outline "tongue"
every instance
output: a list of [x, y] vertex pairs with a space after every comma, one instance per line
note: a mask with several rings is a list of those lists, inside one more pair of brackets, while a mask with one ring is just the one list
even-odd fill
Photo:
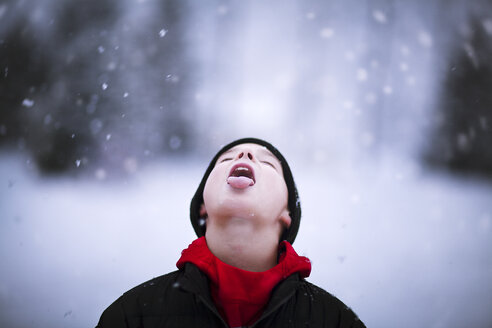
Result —
[[242, 176], [236, 177], [232, 176], [227, 179], [228, 184], [231, 186], [231, 187], [239, 189], [243, 189], [248, 187], [254, 185], [254, 181], [251, 179], [247, 177]]

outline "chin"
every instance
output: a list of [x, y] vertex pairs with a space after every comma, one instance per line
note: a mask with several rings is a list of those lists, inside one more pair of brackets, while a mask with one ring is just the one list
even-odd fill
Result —
[[218, 213], [222, 216], [227, 216], [244, 217], [246, 218], [251, 217], [255, 217], [258, 212], [257, 206], [255, 206], [255, 202], [247, 202], [244, 200], [232, 199], [228, 199], [220, 203], [216, 208], [216, 213]]

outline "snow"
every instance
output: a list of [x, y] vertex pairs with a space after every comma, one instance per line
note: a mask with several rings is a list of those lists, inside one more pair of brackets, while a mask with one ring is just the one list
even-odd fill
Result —
[[391, 86], [387, 85], [386, 84], [383, 88], [383, 92], [388, 95], [389, 95], [393, 93], [393, 88]]
[[308, 20], [312, 20], [316, 18], [316, 14], [313, 12], [308, 12], [306, 15], [306, 17]]
[[357, 71], [357, 75], [356, 78], [357, 80], [362, 82], [367, 80], [368, 76], [367, 70], [363, 68], [359, 68]]
[[89, 127], [90, 130], [93, 135], [97, 135], [102, 129], [104, 124], [103, 123], [100, 119], [96, 118], [92, 120], [91, 121]]
[[492, 19], [490, 18], [486, 19], [485, 19], [482, 24], [483, 24], [484, 28], [489, 35], [492, 35]]
[[418, 34], [418, 40], [421, 45], [428, 48], [429, 46], [430, 48], [433, 44], [432, 36], [427, 32], [425, 31], [420, 31]]
[[226, 15], [228, 13], [229, 9], [228, 7], [224, 5], [219, 5], [217, 9], [217, 13], [220, 15]]
[[373, 18], [379, 23], [383, 24], [387, 23], [387, 18], [385, 14], [385, 13], [380, 10], [374, 10], [372, 14], [373, 14]]
[[35, 103], [34, 100], [33, 100], [26, 98], [25, 98], [22, 103], [22, 106], [27, 107], [29, 108], [34, 106]]
[[172, 148], [170, 149], [176, 150], [180, 148], [182, 143], [182, 139], [175, 135], [171, 137], [169, 141], [169, 146]]
[[327, 28], [323, 28], [320, 32], [320, 36], [325, 39], [329, 39], [333, 37], [335, 33], [335, 32], [332, 28], [326, 27]]
[[0, 19], [1, 19], [7, 10], [7, 8], [8, 8], [6, 4], [1, 4], [0, 7]]
[[44, 122], [45, 125], [49, 125], [52, 121], [52, 116], [49, 114], [47, 114], [44, 118], [43, 122]]
[[[47, 43], [46, 54], [73, 64], [87, 51], [97, 59], [76, 76], [66, 75], [47, 92], [35, 84], [18, 100], [33, 135], [65, 124], [56, 95], [78, 94], [74, 102], [89, 118], [67, 128], [80, 141], [90, 137], [99, 144], [84, 157], [72, 161], [73, 170], [89, 179], [37, 177], [34, 160], [0, 154], [0, 326], [34, 326], [65, 327], [94, 326], [101, 311], [125, 290], [149, 278], [172, 270], [181, 250], [195, 237], [188, 219], [188, 204], [208, 161], [145, 163], [167, 146], [177, 154], [198, 145], [198, 153], [237, 136], [254, 135], [270, 140], [281, 149], [293, 145], [296, 180], [302, 200], [303, 221], [295, 249], [313, 259], [313, 282], [336, 294], [356, 311], [369, 327], [488, 327], [492, 321], [491, 308], [491, 184], [477, 180], [465, 180], [427, 172], [414, 163], [431, 139], [427, 128], [435, 115], [444, 75], [450, 67], [454, 46], [464, 47], [476, 65], [479, 51], [454, 32], [467, 27], [465, 4], [445, 5], [433, 2], [355, 3], [340, 5], [319, 1], [312, 4], [255, 2], [233, 3], [211, 7], [197, 2], [164, 26], [158, 1], [124, 1], [121, 17], [100, 27], [88, 21], [83, 31], [60, 49], [54, 28], [46, 27], [59, 20], [45, 15], [50, 10], [31, 10], [35, 21], [25, 29], [35, 31], [37, 43], [28, 44], [33, 51]], [[469, 148], [476, 132], [489, 129], [490, 122], [480, 116], [478, 130], [456, 135], [454, 141], [463, 151]], [[0, 4], [0, 15], [8, 29], [25, 24], [23, 16], [14, 21], [14, 7]], [[184, 131], [152, 143], [163, 135], [163, 122]], [[120, 166], [129, 178], [115, 181], [110, 163]], [[2, 67], [3, 77], [16, 77], [19, 71], [15, 65]], [[480, 15], [485, 32], [492, 36], [492, 19]], [[16, 127], [1, 123], [0, 135], [9, 137]], [[175, 23], [179, 28], [173, 38], [162, 40]], [[30, 140], [21, 137], [18, 149], [29, 149]], [[80, 79], [75, 88], [67, 81]], [[17, 6], [29, 10], [28, 1]], [[40, 143], [49, 147], [50, 137]]]
[[[424, 171], [405, 160], [393, 158], [357, 166], [352, 169], [340, 168], [333, 170], [323, 165], [316, 165], [296, 170], [298, 161], [289, 158], [300, 194], [303, 213], [300, 230], [294, 246], [297, 252], [312, 259], [313, 271], [310, 280], [336, 295], [353, 308], [369, 327], [442, 327], [485, 326], [490, 323], [492, 256], [491, 220], [492, 214], [492, 185], [481, 181], [452, 178]], [[102, 180], [51, 179], [39, 177], [24, 165], [24, 158], [2, 154], [0, 158], [0, 219], [0, 260], [8, 265], [0, 266], [0, 324], [13, 320], [21, 326], [36, 322], [36, 326], [65, 327], [86, 327], [95, 325], [103, 309], [128, 289], [151, 278], [173, 270], [181, 252], [195, 237], [188, 215], [189, 203], [208, 162], [196, 161], [161, 162], [144, 168], [129, 160], [133, 174], [128, 179], [107, 181], [103, 169], [94, 172]]]

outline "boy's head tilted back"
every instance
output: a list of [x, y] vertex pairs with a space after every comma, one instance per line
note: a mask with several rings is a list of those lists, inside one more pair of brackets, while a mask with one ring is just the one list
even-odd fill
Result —
[[[287, 162], [281, 153], [271, 144], [263, 140], [255, 138], [242, 138], [234, 141], [226, 145], [214, 156], [207, 169], [191, 202], [190, 211], [190, 217], [194, 230], [199, 237], [204, 236], [206, 231], [205, 217], [203, 217], [204, 205], [204, 191], [210, 176], [216, 165], [231, 161], [237, 161], [242, 163], [247, 167], [242, 167], [238, 170], [233, 170], [227, 172], [228, 182], [236, 191], [238, 195], [242, 194], [243, 190], [255, 184], [254, 172], [249, 172], [248, 167], [248, 162], [256, 163], [257, 159], [242, 153], [241, 148], [248, 149], [248, 148], [255, 149], [261, 154], [263, 149], [266, 149], [261, 156], [266, 156], [267, 160], [261, 164], [272, 166], [268, 169], [276, 170], [284, 178], [287, 195], [287, 201], [288, 221], [284, 218], [282, 219], [285, 227], [281, 233], [280, 240], [286, 240], [292, 244], [294, 241], [298, 231], [300, 222], [301, 212], [300, 204], [297, 191], [290, 168]], [[264, 176], [264, 180], [259, 182], [257, 187], [262, 189], [259, 200], [267, 206], [266, 210], [270, 209], [274, 206], [281, 206], [282, 187], [275, 178], [275, 175], [267, 175]], [[214, 174], [212, 178], [207, 187], [209, 198], [209, 203], [212, 203], [216, 194], [214, 187]], [[273, 161], [268, 161], [268, 156], [274, 155]], [[239, 151], [233, 151], [239, 147]], [[272, 177], [267, 180], [267, 176]], [[249, 168], [254, 171], [253, 167]], [[275, 188], [274, 190], [267, 188]]]

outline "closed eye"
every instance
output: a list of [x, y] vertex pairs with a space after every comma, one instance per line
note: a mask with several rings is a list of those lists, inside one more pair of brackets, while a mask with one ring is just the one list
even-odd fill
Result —
[[231, 158], [222, 158], [224, 159], [220, 160], [220, 163], [227, 161], [229, 161], [233, 159]]
[[267, 161], [262, 161], [260, 162], [268, 165], [275, 169], [276, 169], [274, 165], [271, 163]]

